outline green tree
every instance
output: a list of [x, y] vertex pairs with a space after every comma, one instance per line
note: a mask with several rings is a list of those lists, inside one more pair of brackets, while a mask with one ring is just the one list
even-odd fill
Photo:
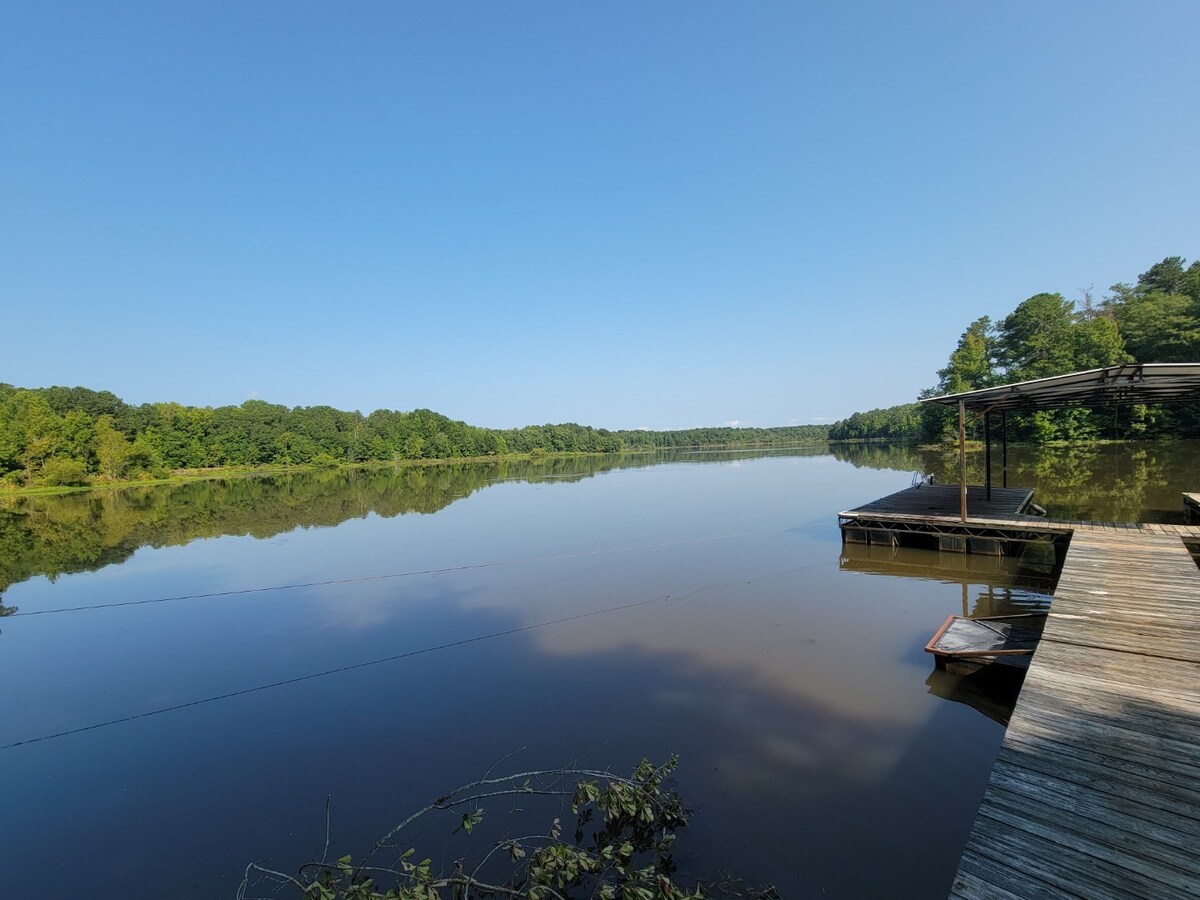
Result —
[[1164, 258], [1138, 277], [1138, 288], [1147, 293], [1155, 293], [1185, 295], [1194, 300], [1200, 300], [1200, 261], [1196, 261], [1185, 269], [1185, 258], [1177, 256]]
[[32, 481], [39, 477], [46, 462], [62, 449], [63, 421], [53, 410], [40, 393], [32, 391], [20, 391], [17, 396], [16, 415], [20, 428], [21, 449], [20, 460], [25, 470], [27, 481]]
[[[959, 393], [988, 387], [996, 383], [995, 358], [998, 352], [996, 333], [990, 318], [985, 315], [971, 323], [961, 337], [946, 366], [938, 371], [938, 384], [922, 393], [925, 397]], [[950, 408], [941, 404], [924, 404], [921, 409], [920, 435], [923, 440], [931, 443], [952, 441], [957, 435], [957, 414]], [[972, 437], [976, 437], [977, 425], [971, 422]]]
[[1005, 381], [1022, 381], [1066, 373], [1076, 369], [1075, 337], [1076, 317], [1073, 303], [1057, 293], [1040, 293], [1024, 301], [999, 324], [996, 348], [998, 362], [1005, 374]]
[[116, 481], [124, 475], [129, 462], [132, 448], [128, 440], [115, 426], [111, 416], [103, 415], [96, 421], [93, 450], [97, 460], [98, 473], [103, 480]]
[[1140, 275], [1136, 285], [1113, 284], [1111, 296], [1105, 300], [1104, 308], [1117, 321], [1129, 351], [1138, 362], [1182, 362], [1200, 359], [1200, 262], [1194, 262], [1185, 269], [1183, 257], [1168, 257]]

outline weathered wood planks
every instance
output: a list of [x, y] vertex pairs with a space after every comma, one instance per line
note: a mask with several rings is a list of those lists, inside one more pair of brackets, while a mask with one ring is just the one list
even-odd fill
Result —
[[1041, 643], [1035, 654], [950, 892], [952, 899], [1062, 897], [1179, 898], [1200, 896], [1200, 649], [1200, 571], [1179, 537], [1192, 529], [1107, 529], [1076, 525]]

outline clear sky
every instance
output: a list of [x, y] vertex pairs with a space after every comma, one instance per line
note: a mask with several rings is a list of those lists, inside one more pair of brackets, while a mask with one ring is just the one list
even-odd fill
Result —
[[248, 398], [359, 410], [428, 408], [487, 427], [570, 421], [611, 428], [810, 423], [909, 400], [932, 381], [968, 322], [983, 314], [1001, 317], [1032, 293], [1096, 287], [1097, 297], [1168, 255], [1200, 256], [1200, 3], [1192, 2], [508, 2], [38, 2], [0, 6], [0, 380], [23, 386], [76, 385], [111, 390], [131, 402], [239, 403]]

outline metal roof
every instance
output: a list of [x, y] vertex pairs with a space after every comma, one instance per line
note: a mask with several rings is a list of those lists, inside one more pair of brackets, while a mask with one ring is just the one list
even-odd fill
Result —
[[1189, 401], [1200, 400], [1200, 363], [1134, 363], [1072, 373], [971, 391], [928, 398], [921, 401], [956, 406], [961, 399], [967, 409], [983, 412], [1010, 410], [1031, 410], [1100, 405]]

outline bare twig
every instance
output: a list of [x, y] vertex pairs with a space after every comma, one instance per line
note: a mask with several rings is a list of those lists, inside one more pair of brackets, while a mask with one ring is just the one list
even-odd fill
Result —
[[510, 752], [501, 757], [484, 773], [484, 778], [488, 778], [495, 771], [496, 767], [507, 760], [524, 751], [527, 747], [521, 747]]
[[325, 840], [324, 847], [321, 858], [321, 862], [325, 863], [328, 857], [331, 840], [331, 794], [327, 794], [326, 807], [326, 819]]
[[279, 883], [291, 883], [303, 893], [306, 892], [307, 886], [291, 875], [264, 867], [257, 861], [252, 861], [245, 869], [243, 879], [239, 886], [237, 894], [237, 900], [250, 900], [245, 896], [249, 886], [250, 874], [252, 870], [272, 878]]

